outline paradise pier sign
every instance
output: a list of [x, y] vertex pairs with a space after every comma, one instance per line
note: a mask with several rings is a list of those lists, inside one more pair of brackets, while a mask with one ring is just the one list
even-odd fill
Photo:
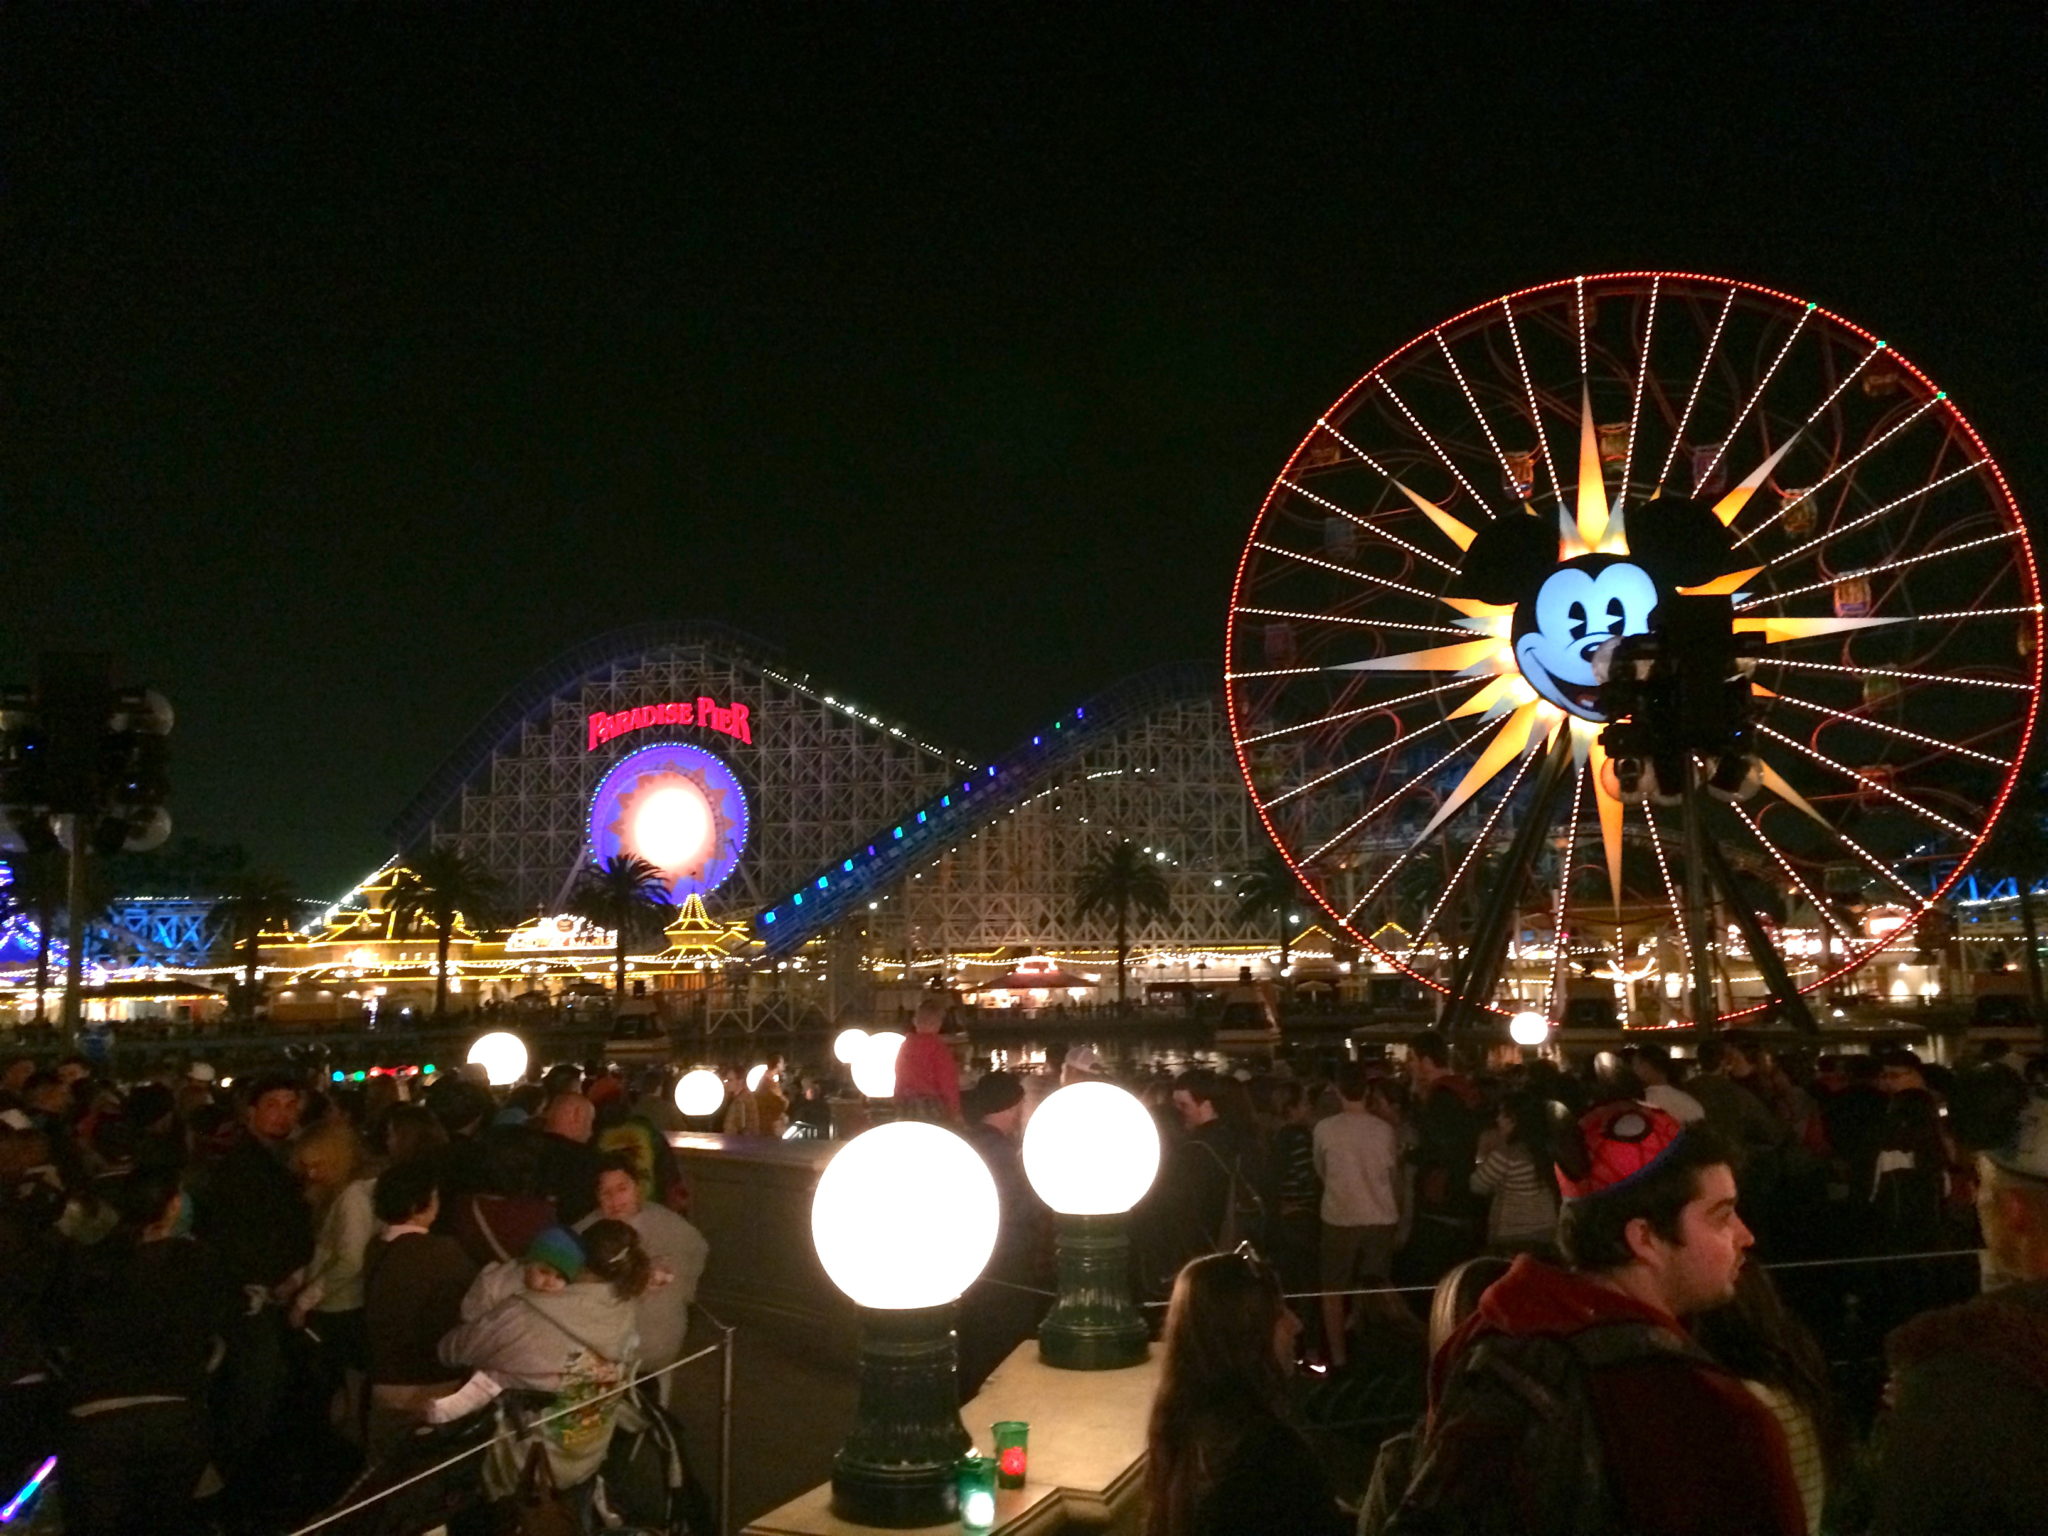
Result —
[[693, 701], [673, 701], [636, 707], [614, 712], [592, 712], [587, 719], [587, 751], [593, 751], [604, 744], [632, 732], [660, 726], [693, 726], [718, 731], [751, 746], [750, 707], [737, 702], [722, 706], [708, 696], [699, 696]]

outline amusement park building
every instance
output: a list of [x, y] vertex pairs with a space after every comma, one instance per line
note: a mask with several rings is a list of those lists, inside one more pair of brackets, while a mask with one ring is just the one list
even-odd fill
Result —
[[1266, 845], [1238, 773], [1213, 668], [1173, 665], [1135, 677], [1032, 731], [1010, 755], [983, 763], [946, 750], [906, 726], [881, 720], [753, 638], [715, 624], [696, 622], [614, 632], [566, 653], [510, 694], [460, 745], [391, 827], [396, 848], [456, 847], [498, 876], [524, 914], [557, 913], [580, 869], [617, 852], [649, 856], [671, 876], [674, 900], [697, 894], [714, 921], [749, 933], [765, 957], [794, 956], [818, 938], [854, 944], [869, 960], [993, 973], [1036, 951], [1107, 960], [1115, 949], [1113, 918], [1075, 916], [1075, 877], [1095, 847], [1126, 838], [1152, 855], [1172, 895], [1169, 915], [1136, 919], [1130, 937], [1140, 956], [1222, 967], [1274, 948], [1271, 924], [1238, 918], [1235, 881]]

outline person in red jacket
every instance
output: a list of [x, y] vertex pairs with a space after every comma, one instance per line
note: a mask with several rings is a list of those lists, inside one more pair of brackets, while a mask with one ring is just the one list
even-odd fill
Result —
[[962, 1118], [958, 1066], [951, 1048], [939, 1034], [946, 1014], [943, 1000], [929, 995], [920, 1001], [913, 1020], [913, 1033], [903, 1042], [896, 1059], [896, 1096], [905, 1116], [958, 1124]]
[[[1626, 1100], [1589, 1111], [1559, 1150], [1561, 1269], [1524, 1254], [1485, 1292], [1474, 1315], [1439, 1352], [1431, 1368], [1429, 1421], [1415, 1475], [1386, 1530], [1657, 1532], [1662, 1536], [1801, 1536], [1807, 1526], [1783, 1433], [1769, 1408], [1693, 1343], [1681, 1319], [1729, 1302], [1753, 1239], [1735, 1210], [1736, 1188], [1727, 1145], [1705, 1126], [1685, 1128], [1663, 1110]], [[1488, 1381], [1525, 1383], [1568, 1356], [1551, 1380], [1590, 1417], [1586, 1460], [1555, 1457], [1547, 1467], [1523, 1466], [1531, 1441], [1514, 1392], [1487, 1391]]]

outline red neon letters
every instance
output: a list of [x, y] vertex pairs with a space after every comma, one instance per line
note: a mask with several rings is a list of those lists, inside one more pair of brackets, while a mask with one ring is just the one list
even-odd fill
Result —
[[751, 745], [749, 706], [737, 702], [722, 707], [709, 697], [700, 696], [693, 702], [676, 701], [637, 707], [612, 713], [596, 712], [588, 716], [587, 752], [626, 733], [659, 726], [696, 726], [721, 732]]

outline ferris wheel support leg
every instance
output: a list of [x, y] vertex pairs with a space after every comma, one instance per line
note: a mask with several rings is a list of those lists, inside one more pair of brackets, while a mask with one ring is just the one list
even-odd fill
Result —
[[1682, 803], [1682, 829], [1686, 855], [1684, 877], [1686, 905], [1684, 938], [1691, 963], [1692, 1020], [1696, 1030], [1711, 1031], [1717, 1028], [1720, 1010], [1715, 998], [1710, 946], [1715, 925], [1707, 883], [1707, 857], [1711, 844], [1704, 833], [1700, 802], [1701, 789], [1699, 769], [1687, 753]]
[[1558, 798], [1570, 780], [1575, 761], [1569, 735], [1561, 732], [1548, 749], [1549, 754], [1494, 884], [1489, 888], [1477, 923], [1452, 982], [1452, 995], [1440, 1021], [1447, 1033], [1480, 1025], [1507, 956], [1509, 931], [1515, 915], [1517, 902], [1535, 857], [1549, 835]]
[[1743, 900], [1733, 881], [1732, 872], [1717, 842], [1710, 838], [1702, 838], [1699, 849], [1707, 871], [1733, 917], [1781, 1015], [1799, 1031], [1808, 1034], [1819, 1034], [1819, 1025], [1805, 999], [1792, 982], [1780, 952], [1747, 902]]

